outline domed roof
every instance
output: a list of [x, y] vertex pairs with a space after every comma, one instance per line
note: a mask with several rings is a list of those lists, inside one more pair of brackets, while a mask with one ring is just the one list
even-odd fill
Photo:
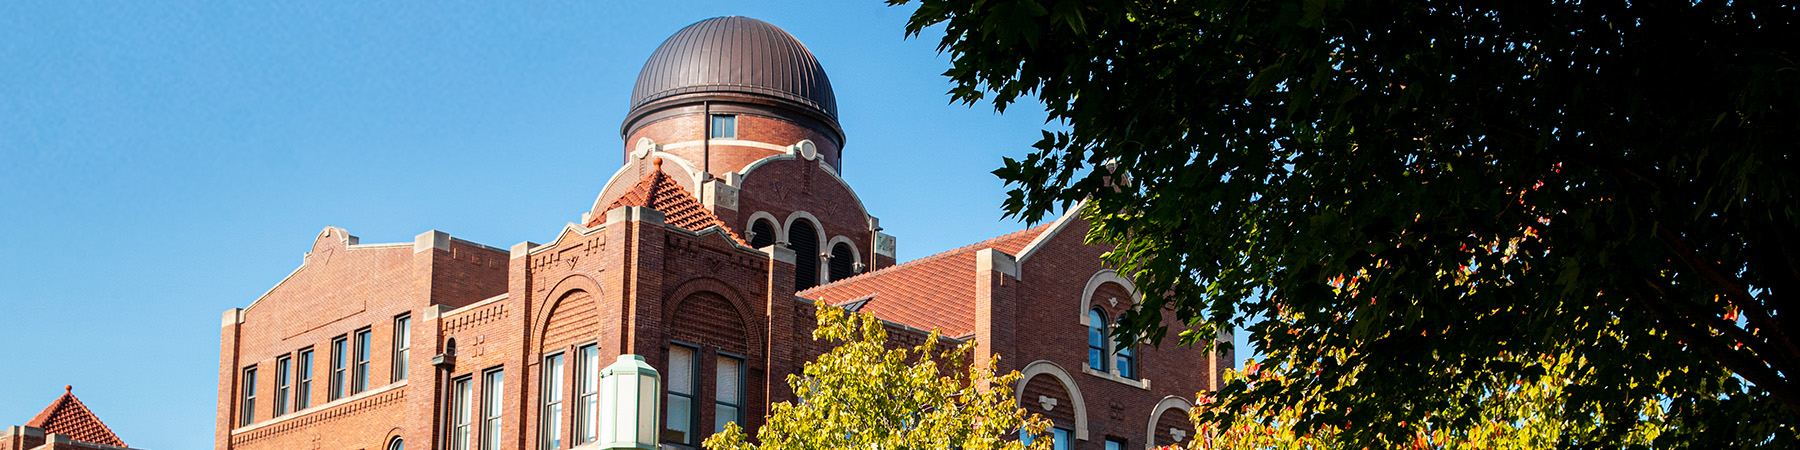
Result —
[[631, 107], [635, 109], [660, 99], [682, 94], [706, 92], [723, 92], [767, 95], [794, 102], [817, 110], [834, 119], [837, 115], [834, 93], [824, 70], [807, 48], [791, 35], [774, 25], [752, 18], [729, 16], [703, 20], [681, 29], [659, 46], [644, 65], [632, 94]]

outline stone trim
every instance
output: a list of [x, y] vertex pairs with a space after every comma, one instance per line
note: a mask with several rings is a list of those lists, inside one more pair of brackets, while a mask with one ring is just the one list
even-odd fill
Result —
[[1048, 229], [1041, 233], [1021, 249], [1016, 259], [1022, 264], [1033, 255], [1048, 242], [1050, 238], [1059, 233], [1077, 218], [1079, 212], [1085, 207], [1086, 199], [1073, 205]]
[[1089, 432], [1085, 402], [1077, 384], [1073, 378], [1068, 372], [1053, 362], [1046, 360], [1038, 360], [1028, 364], [1020, 371], [1021, 376], [1015, 388], [1015, 402], [1022, 405], [1024, 389], [1033, 377], [1039, 375], [1048, 375], [1057, 379], [1069, 393], [1076, 419], [1075, 430], [1077, 440], [1089, 441]]
[[[1152, 407], [1147, 426], [1145, 438], [1145, 448], [1150, 449], [1155, 448], [1155, 441], [1156, 427], [1162, 413], [1169, 409], [1179, 409], [1184, 412], [1193, 408], [1192, 404], [1182, 397], [1171, 395], [1165, 397]], [[1186, 439], [1177, 439], [1178, 444]]]
[[1135, 380], [1126, 378], [1111, 372], [1104, 372], [1096, 371], [1084, 363], [1081, 368], [1084, 373], [1139, 389], [1145, 390], [1149, 390], [1151, 382], [1148, 378], [1137, 379]]

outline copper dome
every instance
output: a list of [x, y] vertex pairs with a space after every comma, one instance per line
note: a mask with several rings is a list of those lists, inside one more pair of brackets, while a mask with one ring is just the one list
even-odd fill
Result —
[[824, 70], [808, 49], [794, 37], [776, 26], [756, 19], [735, 16], [703, 20], [681, 29], [659, 46], [644, 65], [632, 93], [631, 106], [634, 110], [661, 99], [689, 93], [739, 93], [772, 96], [821, 112], [834, 120], [837, 115], [834, 93]]

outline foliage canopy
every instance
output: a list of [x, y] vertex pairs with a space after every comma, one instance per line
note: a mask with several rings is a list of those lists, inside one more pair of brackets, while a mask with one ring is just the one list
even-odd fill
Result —
[[824, 449], [891, 450], [956, 448], [970, 450], [1049, 450], [1050, 440], [1040, 439], [1028, 447], [1016, 439], [1020, 430], [1041, 434], [1050, 424], [1039, 416], [1027, 416], [1011, 394], [1019, 375], [1016, 371], [997, 377], [991, 371], [994, 361], [983, 364], [968, 364], [976, 343], [972, 341], [941, 352], [937, 347], [940, 337], [934, 332], [922, 344], [909, 348], [889, 349], [883, 322], [869, 315], [849, 313], [838, 307], [820, 308], [814, 338], [840, 343], [830, 351], [804, 366], [804, 376], [790, 375], [787, 380], [800, 401], [772, 404], [766, 424], [757, 431], [760, 444], [749, 443], [742, 429], [732, 423], [702, 442], [707, 450], [820, 450]]
[[1744, 446], [1793, 447], [1800, 414], [1795, 313], [1780, 311], [1800, 293], [1800, 165], [1800, 12], [1790, 3], [1754, 0], [1646, 1], [1515, 0], [1511, 1], [919, 0], [907, 33], [941, 33], [956, 102], [990, 101], [998, 109], [1034, 95], [1066, 131], [1047, 131], [1029, 155], [994, 171], [1013, 187], [1005, 209], [1031, 221], [1076, 204], [1094, 225], [1088, 238], [1117, 246], [1107, 259], [1149, 293], [1143, 308], [1124, 317], [1117, 336], [1165, 337], [1164, 314], [1181, 320], [1183, 342], [1208, 345], [1220, 328], [1244, 317], [1263, 317], [1249, 337], [1290, 383], [1230, 383], [1220, 394], [1225, 405], [1296, 404], [1316, 392], [1334, 406], [1299, 418], [1296, 427], [1338, 426], [1340, 440], [1371, 445], [1419, 426], [1428, 414], [1467, 427], [1482, 419], [1465, 394], [1479, 386], [1536, 381], [1547, 369], [1521, 360], [1566, 354], [1587, 362], [1568, 377], [1566, 417], [1603, 423], [1597, 436], [1563, 435], [1566, 444], [1622, 444], [1651, 404], [1666, 404], [1672, 429], [1658, 437], [1658, 447], [1728, 442]]

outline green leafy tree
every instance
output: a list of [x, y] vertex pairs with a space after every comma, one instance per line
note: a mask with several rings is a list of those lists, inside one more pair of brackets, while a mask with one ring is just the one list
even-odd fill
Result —
[[[1524, 363], [1541, 366], [1547, 374], [1534, 380], [1483, 386], [1459, 393], [1473, 400], [1456, 408], [1474, 409], [1477, 422], [1460, 426], [1432, 416], [1404, 435], [1382, 436], [1384, 448], [1423, 450], [1524, 450], [1556, 448], [1563, 435], [1592, 436], [1603, 434], [1604, 420], [1569, 421], [1563, 411], [1567, 402], [1564, 387], [1580, 372], [1592, 369], [1583, 361], [1569, 356], [1538, 358]], [[1203, 392], [1193, 413], [1198, 437], [1187, 445], [1188, 450], [1354, 449], [1337, 439], [1340, 429], [1329, 425], [1301, 428], [1302, 418], [1316, 410], [1334, 408], [1328, 394], [1311, 390], [1298, 404], [1255, 403], [1231, 407], [1215, 402]], [[1661, 406], [1653, 403], [1639, 413], [1642, 419], [1621, 442], [1627, 447], [1646, 448], [1667, 428]], [[1265, 370], [1253, 363], [1245, 371], [1228, 370], [1225, 378], [1250, 384], [1292, 384], [1300, 380], [1283, 377], [1287, 370]], [[1211, 420], [1220, 416], [1228, 420]]]
[[759, 444], [750, 443], [735, 422], [702, 442], [708, 450], [812, 450], [835, 449], [879, 450], [938, 449], [988, 450], [1049, 450], [1049, 439], [1040, 439], [1025, 447], [1016, 439], [1021, 429], [1040, 434], [1050, 425], [1042, 416], [1030, 415], [1014, 401], [1011, 387], [1020, 376], [1016, 371], [997, 377], [990, 371], [994, 364], [969, 364], [976, 344], [972, 341], [944, 351], [937, 350], [940, 337], [934, 332], [923, 343], [911, 348], [888, 349], [885, 325], [873, 316], [849, 313], [838, 307], [820, 308], [814, 338], [838, 342], [835, 348], [804, 366], [804, 376], [790, 375], [787, 380], [800, 401], [773, 403], [766, 424], [758, 431]]
[[906, 31], [937, 35], [951, 58], [952, 99], [1004, 108], [1022, 98], [1036, 97], [1056, 124], [1028, 155], [994, 171], [1013, 187], [1005, 210], [1032, 221], [1076, 204], [1093, 224], [1088, 239], [1115, 245], [1107, 259], [1148, 294], [1142, 308], [1122, 318], [1117, 336], [1165, 337], [1164, 316], [1179, 318], [1182, 341], [1210, 346], [1220, 327], [1261, 316], [1248, 337], [1292, 383], [1230, 383], [1220, 393], [1224, 405], [1297, 404], [1310, 392], [1324, 392], [1333, 407], [1300, 417], [1297, 427], [1336, 426], [1339, 440], [1374, 446], [1384, 436], [1406, 435], [1429, 415], [1473, 427], [1481, 412], [1463, 407], [1471, 388], [1543, 376], [1543, 366], [1518, 362], [1517, 355], [1573, 355], [1591, 368], [1570, 378], [1563, 414], [1575, 421], [1600, 420], [1600, 437], [1562, 436], [1571, 445], [1613, 445], [1627, 440], [1646, 406], [1666, 403], [1671, 427], [1656, 444], [1794, 448], [1800, 415], [1795, 313], [1780, 311], [1800, 294], [1800, 164], [1800, 13], [1792, 3], [1752, 0], [1271, 1], [1267, 0], [920, 0]]

